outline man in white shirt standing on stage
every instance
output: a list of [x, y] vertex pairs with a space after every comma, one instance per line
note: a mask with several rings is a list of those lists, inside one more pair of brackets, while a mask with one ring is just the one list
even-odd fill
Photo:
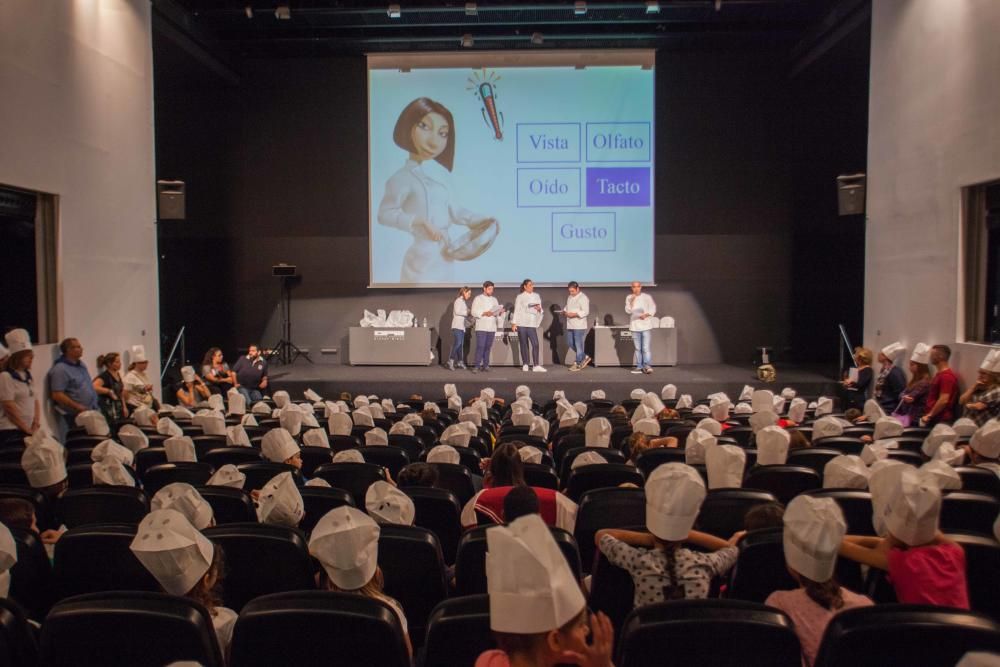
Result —
[[630, 328], [633, 338], [636, 364], [631, 374], [652, 374], [651, 359], [651, 335], [652, 323], [650, 319], [656, 312], [656, 305], [651, 296], [642, 292], [642, 286], [640, 282], [635, 281], [631, 283], [631, 294], [626, 298], [625, 311], [630, 317]]
[[584, 343], [588, 326], [587, 319], [589, 315], [589, 299], [580, 289], [579, 285], [576, 281], [568, 282], [569, 295], [564, 310], [569, 347], [574, 350], [576, 355], [574, 363], [570, 366], [569, 371], [580, 371], [591, 362], [591, 358], [585, 355], [584, 348]]
[[476, 345], [475, 362], [472, 372], [489, 372], [490, 355], [497, 328], [497, 316], [501, 315], [503, 310], [498, 301], [493, 295], [494, 283], [486, 280], [483, 284], [483, 293], [476, 296], [472, 303], [471, 313], [475, 320]]

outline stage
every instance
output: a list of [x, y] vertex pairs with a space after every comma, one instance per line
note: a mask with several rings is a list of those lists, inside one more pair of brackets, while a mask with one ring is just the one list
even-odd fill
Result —
[[[325, 398], [332, 398], [344, 390], [351, 393], [367, 392], [403, 400], [416, 393], [429, 400], [442, 399], [444, 383], [455, 383], [460, 397], [470, 398], [483, 386], [493, 387], [499, 397], [512, 398], [516, 386], [527, 383], [536, 399], [548, 399], [556, 389], [564, 390], [569, 400], [586, 400], [593, 389], [603, 389], [610, 400], [618, 401], [628, 397], [631, 390], [638, 387], [658, 393], [664, 384], [673, 383], [678, 387], [678, 393], [690, 393], [696, 401], [713, 392], [724, 391], [735, 400], [745, 384], [764, 388], [752, 368], [721, 364], [657, 367], [651, 375], [631, 375], [628, 368], [611, 367], [589, 368], [573, 373], [564, 367], [549, 367], [546, 373], [524, 372], [518, 367], [493, 367], [489, 373], [474, 374], [467, 370], [450, 371], [441, 366], [360, 366], [316, 364], [300, 359], [290, 366], [273, 364], [269, 371], [271, 391], [284, 389], [296, 400], [301, 400], [305, 389], [312, 389]], [[837, 379], [808, 369], [777, 366], [777, 382], [766, 386], [776, 392], [787, 386], [794, 387], [802, 396], [837, 395]]]

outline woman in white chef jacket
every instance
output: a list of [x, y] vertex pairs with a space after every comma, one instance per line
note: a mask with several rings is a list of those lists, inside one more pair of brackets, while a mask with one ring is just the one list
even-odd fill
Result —
[[[537, 329], [542, 323], [543, 314], [540, 295], [534, 292], [533, 280], [525, 279], [521, 284], [521, 291], [515, 299], [512, 322], [512, 330], [517, 332], [523, 371], [547, 372], [545, 368], [539, 364], [539, 345]], [[532, 349], [529, 358], [529, 341]], [[533, 362], [529, 365], [529, 359]]]
[[449, 227], [455, 225], [472, 226], [490, 219], [452, 204], [449, 184], [455, 149], [455, 124], [451, 112], [438, 102], [422, 97], [411, 102], [400, 114], [393, 133], [394, 143], [409, 153], [407, 161], [387, 182], [377, 217], [379, 223], [411, 233], [414, 239], [403, 259], [400, 281], [404, 283], [453, 283], [453, 259], [442, 252], [447, 249]]
[[453, 337], [453, 342], [447, 363], [448, 370], [452, 370], [456, 368], [465, 369], [464, 356], [464, 340], [469, 312], [468, 299], [472, 296], [472, 291], [468, 286], [464, 286], [459, 289], [458, 295], [453, 304], [453, 317], [451, 325]]

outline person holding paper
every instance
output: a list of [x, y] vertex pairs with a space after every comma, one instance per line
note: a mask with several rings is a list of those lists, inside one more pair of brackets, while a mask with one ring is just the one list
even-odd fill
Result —
[[[521, 285], [521, 292], [515, 299], [512, 323], [512, 330], [518, 333], [518, 339], [522, 363], [522, 371], [547, 372], [539, 363], [539, 346], [537, 329], [541, 324], [543, 315], [540, 295], [534, 292], [533, 280], [525, 279]], [[529, 365], [529, 341], [532, 348], [532, 354], [530, 358], [534, 363]]]
[[580, 371], [590, 363], [591, 358], [585, 355], [584, 348], [584, 343], [588, 326], [587, 321], [589, 314], [589, 299], [580, 289], [579, 283], [572, 281], [567, 284], [569, 295], [564, 310], [569, 347], [575, 351], [576, 355], [574, 363], [570, 366], [569, 371]]
[[447, 363], [448, 370], [452, 370], [456, 368], [465, 369], [464, 356], [464, 342], [466, 326], [466, 319], [469, 314], [469, 307], [467, 300], [472, 296], [472, 290], [468, 287], [464, 286], [459, 289], [458, 295], [453, 303], [453, 315], [451, 327], [453, 336], [453, 342]]
[[489, 372], [490, 355], [497, 328], [497, 317], [503, 313], [504, 309], [493, 295], [494, 289], [494, 283], [488, 280], [483, 283], [483, 293], [476, 296], [472, 303], [471, 313], [475, 320], [476, 344], [475, 365], [471, 372]]
[[647, 294], [642, 293], [642, 286], [640, 282], [635, 281], [631, 283], [631, 294], [626, 298], [625, 311], [630, 317], [630, 323], [629, 327], [633, 337], [636, 364], [631, 373], [636, 374], [652, 374], [651, 359], [651, 335], [652, 323], [649, 319], [656, 314], [656, 305], [652, 297]]

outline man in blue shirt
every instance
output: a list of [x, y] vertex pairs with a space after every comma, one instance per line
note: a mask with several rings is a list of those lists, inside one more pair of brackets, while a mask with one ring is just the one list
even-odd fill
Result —
[[97, 395], [93, 387], [91, 376], [82, 360], [83, 350], [81, 343], [75, 338], [66, 338], [60, 344], [61, 356], [57, 358], [47, 377], [49, 391], [57, 413], [62, 417], [63, 427], [60, 435], [64, 439], [66, 431], [75, 426], [75, 418], [80, 412], [99, 409]]
[[267, 362], [260, 353], [257, 345], [253, 344], [248, 347], [248, 354], [239, 358], [233, 366], [233, 371], [237, 374], [238, 390], [248, 401], [260, 401], [267, 390], [268, 384], [268, 375]]

